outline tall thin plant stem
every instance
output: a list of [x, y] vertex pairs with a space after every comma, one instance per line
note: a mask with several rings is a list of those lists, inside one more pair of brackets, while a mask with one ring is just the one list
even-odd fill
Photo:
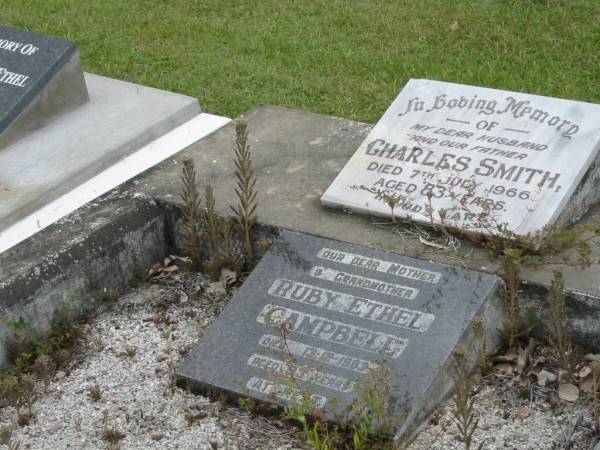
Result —
[[256, 220], [256, 213], [257, 203], [256, 198], [257, 194], [255, 190], [256, 179], [252, 165], [250, 149], [248, 142], [248, 133], [247, 124], [243, 121], [239, 121], [236, 125], [235, 160], [237, 185], [235, 191], [239, 202], [237, 206], [230, 206], [236, 217], [236, 223], [244, 242], [247, 266], [252, 266], [254, 262], [254, 254], [252, 246], [251, 233], [252, 228]]

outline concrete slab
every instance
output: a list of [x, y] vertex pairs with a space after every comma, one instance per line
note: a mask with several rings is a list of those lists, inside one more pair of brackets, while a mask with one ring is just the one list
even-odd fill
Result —
[[[498, 274], [502, 272], [501, 261], [485, 250], [467, 241], [463, 241], [458, 252], [442, 251], [423, 244], [416, 236], [398, 232], [376, 224], [386, 221], [322, 207], [320, 197], [371, 130], [372, 125], [295, 110], [271, 106], [260, 106], [245, 115], [250, 134], [249, 138], [257, 179], [259, 221], [268, 226], [286, 229], [395, 252], [414, 257], [485, 272]], [[131, 194], [142, 195], [175, 204], [179, 201], [181, 161], [187, 158], [194, 159], [200, 185], [213, 185], [218, 206], [223, 214], [229, 214], [228, 204], [234, 197], [234, 166], [232, 158], [235, 132], [233, 124], [229, 124], [180, 153], [173, 160], [166, 162], [137, 178]], [[568, 312], [570, 317], [569, 324], [579, 344], [600, 348], [600, 325], [597, 319], [600, 315], [600, 267], [594, 266], [584, 271], [576, 264], [564, 264], [565, 252], [554, 256], [552, 265], [523, 269], [523, 302], [542, 315], [554, 268], [562, 270], [569, 293]], [[600, 241], [598, 237], [592, 239], [592, 260], [600, 261], [600, 247], [593, 244]], [[584, 217], [583, 222], [600, 219], [600, 208], [594, 208]]]
[[193, 98], [90, 74], [84, 74], [91, 101], [62, 115], [46, 125], [11, 144], [0, 152], [0, 232], [23, 217], [72, 189], [129, 154], [137, 150], [200, 113], [198, 102]]
[[14, 246], [65, 216], [123, 183], [183, 149], [231, 121], [231, 119], [206, 113], [202, 113], [181, 125], [99, 173], [67, 193], [52, 201], [0, 232], [0, 254]]

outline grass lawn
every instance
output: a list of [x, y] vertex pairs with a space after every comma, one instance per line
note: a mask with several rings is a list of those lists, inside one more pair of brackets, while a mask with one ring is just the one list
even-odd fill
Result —
[[594, 102], [600, 102], [600, 0], [345, 0], [313, 1], [305, 0], [241, 1], [219, 0], [3, 0], [0, 9], [0, 23], [52, 35], [62, 36], [77, 42], [87, 71], [196, 96], [205, 111], [234, 117], [260, 103], [287, 106], [369, 122], [376, 122], [409, 78], [429, 78]]

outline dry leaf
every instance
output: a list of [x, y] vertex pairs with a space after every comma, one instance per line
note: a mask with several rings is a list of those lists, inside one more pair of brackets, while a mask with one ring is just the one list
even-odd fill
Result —
[[558, 394], [560, 398], [567, 401], [572, 402], [576, 401], [579, 397], [579, 391], [578, 387], [572, 384], [568, 383], [563, 383], [559, 385]]
[[534, 358], [531, 364], [532, 366], [536, 367], [544, 364], [545, 362], [546, 364], [546, 357], [542, 356], [536, 356], [538, 357]]
[[188, 264], [192, 263], [192, 259], [189, 257], [184, 257], [175, 255], [171, 255], [169, 256], [174, 262], [175, 260], [180, 261], [186, 264]]
[[584, 366], [578, 373], [578, 377], [581, 379], [583, 379], [587, 377], [588, 375], [592, 374], [592, 370], [591, 367], [587, 366]]
[[171, 265], [173, 266], [166, 267], [161, 270], [164, 272], [171, 273], [176, 271], [179, 270], [179, 267], [175, 265]]
[[531, 381], [531, 380], [529, 377], [525, 376], [520, 376], [518, 381], [519, 383], [520, 388], [525, 390], [529, 388]]
[[495, 365], [494, 366], [495, 369], [508, 373], [513, 373], [515, 369], [515, 364], [502, 362]]
[[541, 370], [537, 375], [538, 379], [537, 384], [540, 386], [544, 387], [549, 383], [556, 381], [557, 377], [556, 375], [550, 372], [545, 370]]
[[584, 358], [587, 361], [595, 361], [600, 362], [600, 354], [593, 354], [589, 353], [585, 355]]
[[225, 295], [227, 294], [224, 284], [220, 281], [215, 281], [217, 282], [212, 282], [208, 284], [207, 289], [208, 294]]
[[517, 409], [517, 417], [522, 421], [524, 421], [530, 414], [529, 409], [526, 407], [521, 407]]
[[517, 355], [511, 354], [507, 354], [505, 355], [500, 355], [494, 356], [493, 361], [496, 362], [506, 362], [510, 363], [518, 361], [517, 360]]
[[181, 290], [179, 292], [179, 300], [181, 303], [185, 303], [189, 301], [189, 297], [185, 291]]
[[226, 268], [225, 268], [221, 270], [219, 281], [225, 286], [223, 287], [227, 287], [232, 284], [237, 280], [237, 276], [236, 272]]
[[459, 21], [454, 21], [450, 26], [450, 30], [453, 32], [455, 32], [459, 30], [460, 26], [458, 22]]

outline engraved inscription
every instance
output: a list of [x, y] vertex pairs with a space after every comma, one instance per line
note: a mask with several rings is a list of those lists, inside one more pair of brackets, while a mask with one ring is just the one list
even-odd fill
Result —
[[22, 88], [26, 87], [27, 82], [29, 78], [29, 76], [10, 71], [4, 67], [0, 67], [0, 83], [8, 84], [11, 85]]
[[335, 282], [343, 285], [365, 289], [390, 295], [405, 299], [412, 300], [417, 297], [419, 290], [411, 287], [390, 283], [375, 279], [347, 273], [335, 269], [318, 266], [313, 266], [309, 274], [314, 277]]
[[270, 295], [318, 307], [332, 311], [340, 312], [345, 314], [362, 318], [376, 322], [384, 323], [416, 331], [423, 332], [427, 330], [435, 318], [432, 314], [412, 310], [331, 290], [325, 289], [299, 282], [283, 279], [277, 279], [267, 291]]
[[324, 247], [316, 254], [319, 258], [344, 264], [395, 275], [410, 279], [431, 283], [438, 283], [442, 277], [440, 273], [401, 264], [394, 263], [353, 253], [333, 249]]
[[[269, 396], [273, 396], [278, 399], [290, 402], [292, 399], [297, 402], [302, 402], [303, 400], [302, 394], [293, 392], [289, 387], [284, 385], [275, 383], [258, 377], [251, 377], [246, 384], [247, 389]], [[312, 405], [319, 410], [324, 407], [327, 401], [326, 397], [316, 394], [312, 394], [310, 397]]]
[[256, 354], [252, 354], [247, 361], [247, 365], [256, 368], [267, 371], [280, 376], [290, 376], [297, 380], [304, 382], [313, 384], [333, 390], [346, 393], [353, 392], [355, 383], [345, 378], [341, 377], [317, 370], [308, 366], [302, 366], [266, 356]]
[[284, 340], [281, 336], [268, 335], [264, 335], [259, 339], [259, 344], [263, 347], [287, 353], [293, 356], [309, 359], [313, 362], [326, 364], [354, 371], [362, 374], [367, 373], [374, 363], [362, 359], [353, 357], [306, 344], [295, 340], [290, 339]]
[[281, 306], [271, 304], [265, 306], [259, 314], [256, 320], [260, 323], [277, 327], [285, 323], [292, 332], [313, 337], [327, 342], [331, 342], [373, 353], [378, 353], [385, 357], [398, 358], [408, 343], [407, 339], [385, 333], [373, 331], [364, 328], [346, 324]]

